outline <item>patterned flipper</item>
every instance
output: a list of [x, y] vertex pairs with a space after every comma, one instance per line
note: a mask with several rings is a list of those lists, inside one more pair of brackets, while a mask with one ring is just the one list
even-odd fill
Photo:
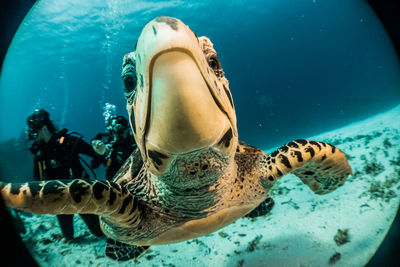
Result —
[[306, 140], [295, 140], [281, 147], [269, 155], [265, 156], [260, 164], [263, 168], [261, 182], [265, 188], [271, 188], [274, 182], [279, 178], [289, 173], [295, 174], [317, 194], [325, 194], [331, 192], [344, 183], [349, 174], [353, 174], [351, 168], [346, 158], [345, 154], [336, 147], [326, 143]]
[[14, 208], [38, 214], [74, 214], [78, 213], [87, 214], [96, 214], [105, 217], [112, 217], [113, 221], [121, 223], [138, 219], [139, 215], [137, 199], [123, 187], [116, 183], [93, 180], [84, 180], [77, 179], [73, 180], [57, 180], [20, 183], [0, 183], [0, 189], [2, 197], [7, 205]]
[[137, 260], [149, 247], [150, 246], [139, 246], [126, 244], [112, 239], [108, 238], [106, 242], [106, 249], [105, 253], [107, 257], [111, 258], [112, 260], [121, 261], [127, 261], [133, 259]]

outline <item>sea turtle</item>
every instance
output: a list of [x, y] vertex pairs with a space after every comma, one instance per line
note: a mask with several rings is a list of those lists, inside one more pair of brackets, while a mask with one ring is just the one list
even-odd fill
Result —
[[228, 83], [212, 43], [208, 37], [199, 37], [178, 19], [167, 17], [158, 17], [145, 26], [137, 42], [135, 51], [124, 56], [122, 76], [130, 122], [138, 147], [117, 174], [112, 182], [93, 180], [59, 180], [1, 184], [1, 193], [8, 206], [39, 214], [61, 214], [90, 213], [99, 215], [102, 229], [108, 238], [106, 254], [115, 260], [126, 260], [139, 256], [148, 246], [183, 241], [211, 233], [250, 213], [268, 198], [268, 192], [276, 181], [286, 174], [293, 173], [318, 194], [328, 193], [342, 185], [352, 171], [344, 153], [334, 146], [326, 143], [300, 139], [290, 142], [268, 155], [261, 150], [239, 140], [234, 105]]

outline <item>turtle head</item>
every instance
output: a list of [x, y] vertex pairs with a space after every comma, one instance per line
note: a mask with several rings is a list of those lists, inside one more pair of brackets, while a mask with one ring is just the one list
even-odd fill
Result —
[[136, 141], [149, 170], [155, 175], [159, 175], [165, 170], [169, 158], [175, 155], [204, 149], [221, 144], [220, 152], [227, 156], [233, 156], [236, 149], [237, 139], [236, 116], [228, 82], [224, 75], [220, 62], [210, 40], [206, 37], [198, 38], [192, 30], [178, 19], [167, 17], [159, 17], [146, 24], [136, 44], [136, 50], [124, 56], [122, 76], [124, 84], [130, 122]]

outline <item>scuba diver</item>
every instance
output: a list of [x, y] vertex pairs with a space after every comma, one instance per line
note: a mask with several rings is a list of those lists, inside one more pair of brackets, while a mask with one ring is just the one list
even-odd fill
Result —
[[91, 141], [94, 151], [103, 157], [99, 162], [97, 159], [92, 162], [92, 167], [98, 167], [102, 162], [106, 167], [106, 178], [109, 182], [118, 171], [123, 164], [136, 148], [137, 146], [131, 133], [128, 121], [125, 117], [113, 115], [106, 118], [105, 122], [107, 130], [107, 133], [99, 133]]
[[[88, 179], [89, 175], [85, 170], [81, 164], [81, 159], [79, 154], [84, 154], [95, 159], [97, 156], [92, 147], [79, 136], [75, 133], [70, 133], [67, 129], [57, 130], [50, 118], [48, 112], [42, 109], [36, 109], [27, 119], [27, 131], [28, 139], [33, 142], [30, 150], [34, 157], [34, 177], [39, 180], [70, 179]], [[72, 241], [74, 238], [73, 215], [57, 215], [57, 219], [59, 223], [62, 232], [66, 240]], [[100, 228], [98, 215], [90, 214], [80, 214], [91, 233], [99, 238], [104, 235]]]

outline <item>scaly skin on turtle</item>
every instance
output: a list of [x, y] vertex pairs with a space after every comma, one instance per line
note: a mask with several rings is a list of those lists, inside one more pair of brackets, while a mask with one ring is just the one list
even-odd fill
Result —
[[198, 37], [178, 19], [167, 17], [158, 17], [145, 26], [137, 42], [136, 51], [124, 56], [122, 77], [125, 85], [125, 93], [130, 122], [139, 149], [134, 152], [111, 182], [76, 180], [63, 181], [59, 180], [37, 182], [1, 184], [1, 193], [7, 205], [15, 208], [40, 214], [61, 214], [90, 213], [100, 215], [102, 231], [113, 240], [108, 241], [108, 255], [117, 260], [126, 260], [139, 255], [146, 247], [132, 254], [126, 253], [128, 245], [145, 246], [178, 242], [208, 234], [215, 231], [248, 214], [267, 198], [269, 190], [278, 179], [288, 173], [294, 173], [317, 194], [326, 194], [339, 187], [352, 172], [344, 153], [334, 146], [321, 142], [302, 140], [295, 140], [283, 146], [268, 156], [261, 150], [239, 141], [234, 106], [228, 83], [211, 41], [206, 37]]

